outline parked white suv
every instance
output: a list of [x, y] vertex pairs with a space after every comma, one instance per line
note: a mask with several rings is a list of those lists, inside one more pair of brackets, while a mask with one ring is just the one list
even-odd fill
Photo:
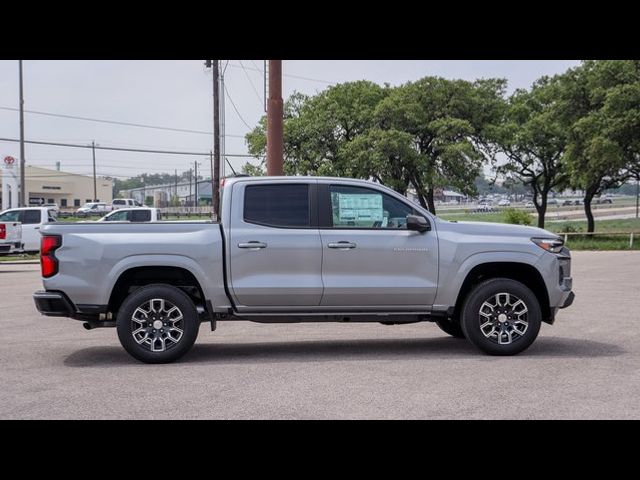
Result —
[[138, 206], [142, 206], [140, 204], [133, 199], [129, 198], [127, 199], [114, 199], [111, 204], [113, 210], [115, 210], [123, 208], [129, 208]]
[[97, 215], [101, 215], [112, 210], [112, 207], [105, 203], [97, 202], [88, 202], [81, 207], [76, 210], [76, 214], [79, 216]]

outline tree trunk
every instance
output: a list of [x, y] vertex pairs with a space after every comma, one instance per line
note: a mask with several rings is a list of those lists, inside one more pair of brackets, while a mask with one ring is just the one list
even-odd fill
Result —
[[418, 192], [416, 192], [417, 196], [419, 202], [422, 207], [428, 210], [428, 207], [426, 202], [425, 197], [422, 193]]
[[538, 216], [538, 222], [537, 224], [538, 228], [544, 228], [545, 224], [545, 219], [547, 207], [547, 199], [548, 198], [544, 197], [541, 200], [541, 204], [534, 203]]
[[[592, 209], [592, 200], [596, 193], [589, 190], [585, 192], [584, 204], [584, 208], [587, 219], [587, 229], [588, 233], [593, 233], [595, 230], [595, 223], [593, 214]], [[592, 238], [589, 234], [588, 238]]]
[[434, 198], [434, 190], [433, 188], [429, 188], [426, 193], [428, 208], [431, 213], [435, 215], [436, 213]]

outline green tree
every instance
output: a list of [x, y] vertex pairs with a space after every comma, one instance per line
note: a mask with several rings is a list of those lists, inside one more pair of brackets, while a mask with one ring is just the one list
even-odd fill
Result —
[[538, 227], [544, 229], [548, 195], [555, 188], [561, 187], [567, 182], [568, 174], [563, 161], [567, 140], [567, 130], [559, 120], [557, 101], [560, 88], [558, 78], [543, 77], [536, 81], [530, 91], [518, 90], [509, 98], [504, 122], [495, 131], [495, 139], [499, 149], [507, 158], [508, 162], [498, 167], [498, 172], [527, 186], [533, 192], [533, 202], [538, 214]]
[[406, 196], [412, 172], [415, 171], [418, 154], [412, 143], [412, 136], [408, 133], [395, 130], [385, 130], [374, 128], [359, 136], [345, 146], [343, 150], [344, 155], [353, 162], [353, 170], [359, 172], [363, 178], [372, 178]]
[[560, 106], [564, 113], [563, 119], [568, 130], [569, 138], [566, 157], [572, 186], [585, 191], [584, 204], [589, 233], [595, 231], [595, 223], [592, 211], [592, 199], [606, 189], [619, 186], [633, 176], [638, 168], [640, 153], [638, 139], [640, 132], [640, 61], [602, 61], [587, 61], [563, 75], [562, 102]]
[[437, 77], [427, 77], [393, 89], [380, 103], [376, 109], [376, 118], [380, 128], [394, 129], [411, 135], [413, 144], [418, 154], [417, 159], [409, 174], [409, 179], [422, 206], [435, 213], [434, 193], [436, 188], [448, 186], [470, 195], [475, 194], [475, 179], [480, 174], [482, 163], [493, 155], [492, 146], [493, 124], [497, 124], [501, 118], [505, 80], [481, 80], [474, 82], [459, 80], [449, 80]]
[[[385, 94], [385, 89], [371, 82], [365, 81], [358, 81], [333, 86], [313, 97], [297, 93], [293, 95], [284, 104], [284, 168], [286, 174], [346, 176], [362, 178], [363, 174], [353, 168], [353, 163], [343, 153], [344, 146], [373, 126], [373, 113], [376, 106]], [[266, 152], [266, 117], [263, 117], [256, 128], [246, 136], [249, 153], [256, 156], [264, 156]]]

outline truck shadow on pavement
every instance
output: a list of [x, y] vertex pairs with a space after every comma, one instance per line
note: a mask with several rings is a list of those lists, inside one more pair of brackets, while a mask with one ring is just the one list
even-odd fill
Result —
[[[436, 360], [456, 358], [466, 358], [487, 361], [500, 361], [503, 357], [494, 357], [481, 354], [464, 339], [444, 338], [402, 339], [323, 340], [313, 341], [245, 343], [196, 343], [191, 351], [180, 360], [178, 364], [209, 364], [266, 363], [386, 360]], [[557, 337], [541, 337], [529, 349], [511, 359], [524, 359], [528, 357], [545, 358], [593, 358], [623, 355], [626, 351], [617, 345], [581, 339]], [[71, 367], [117, 366], [129, 366], [141, 363], [129, 356], [120, 346], [88, 347], [73, 353], [64, 359], [64, 364]]]

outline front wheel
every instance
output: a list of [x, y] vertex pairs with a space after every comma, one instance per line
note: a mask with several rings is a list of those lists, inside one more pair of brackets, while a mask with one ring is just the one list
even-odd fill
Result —
[[137, 289], [125, 299], [117, 315], [116, 326], [119, 339], [122, 345], [131, 356], [145, 363], [168, 363], [179, 359], [191, 349], [197, 337], [200, 324], [196, 308], [192, 300], [181, 290], [175, 287], [163, 284], [153, 284]]
[[474, 287], [465, 300], [462, 310], [461, 326], [466, 338], [475, 346], [486, 353], [493, 355], [514, 355], [520, 353], [530, 346], [537, 337], [541, 324], [541, 309], [537, 298], [531, 290], [521, 283], [514, 280], [503, 278], [498, 278], [485, 281]]

